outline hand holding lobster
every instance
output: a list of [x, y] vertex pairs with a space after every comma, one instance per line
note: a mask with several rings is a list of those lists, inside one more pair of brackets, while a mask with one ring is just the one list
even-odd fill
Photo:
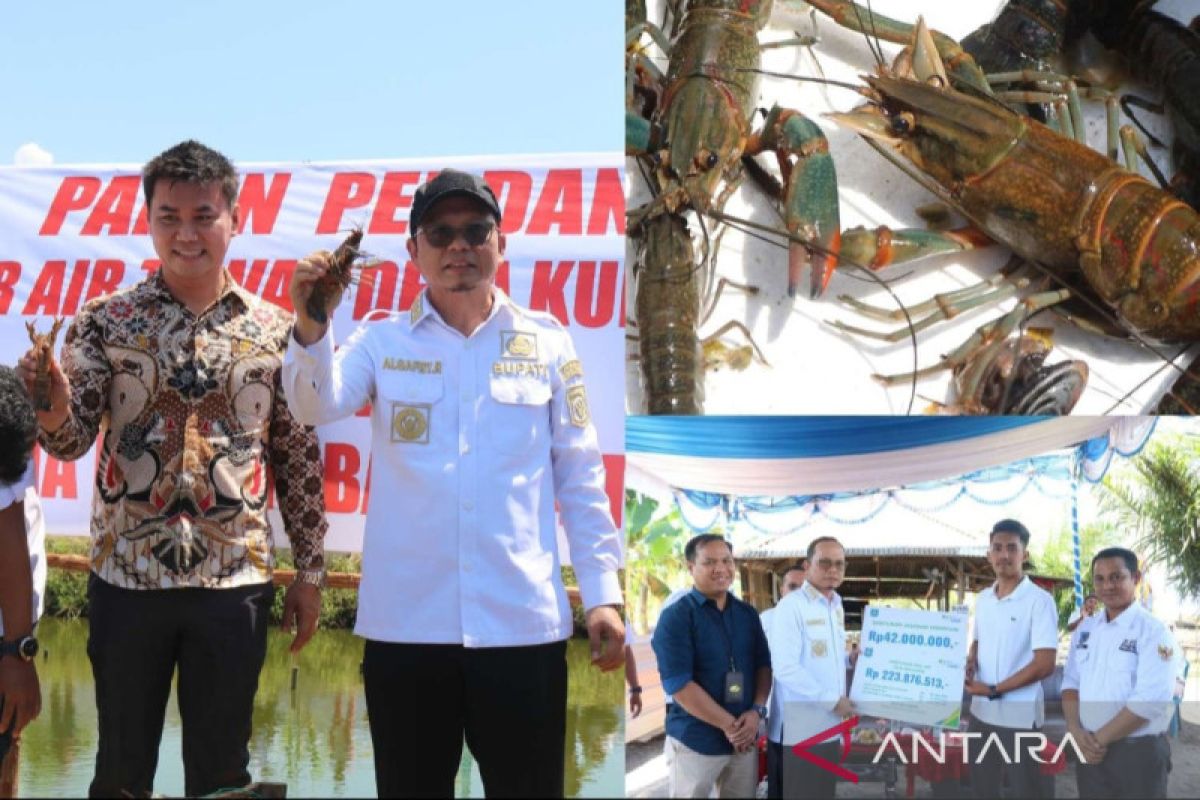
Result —
[[363, 235], [362, 230], [355, 228], [333, 253], [323, 250], [312, 253], [299, 261], [293, 273], [289, 288], [289, 295], [296, 312], [295, 336], [298, 342], [307, 346], [317, 342], [324, 336], [333, 312], [340, 303], [342, 296], [352, 279], [352, 262], [360, 254], [358, 248]]
[[54, 343], [63, 321], [57, 318], [48, 334], [38, 334], [32, 323], [26, 323], [32, 346], [17, 364], [16, 372], [24, 382], [33, 402], [41, 428], [50, 432], [57, 430], [69, 418], [70, 385], [54, 355]]

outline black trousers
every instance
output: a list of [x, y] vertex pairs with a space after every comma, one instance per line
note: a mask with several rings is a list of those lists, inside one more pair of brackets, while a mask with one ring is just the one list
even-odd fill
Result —
[[1109, 798], [1166, 798], [1168, 777], [1171, 768], [1170, 747], [1166, 734], [1126, 738], [1109, 745], [1104, 760], [1098, 765], [1077, 764], [1077, 789], [1081, 798], [1105, 800]]
[[253, 701], [265, 656], [268, 617], [275, 590], [270, 583], [227, 589], [127, 590], [107, 584], [93, 574], [89, 580], [89, 636], [87, 648], [95, 681], [99, 736], [95, 775], [88, 792], [91, 797], [151, 796], [165, 711], [173, 676], [178, 666], [178, 703], [182, 726], [182, 746], [186, 795], [195, 796], [250, 783], [248, 742], [251, 734]]
[[566, 725], [567, 670], [565, 641], [527, 647], [471, 648], [455, 645], [387, 643], [369, 640], [365, 644], [363, 667], [367, 708], [375, 760], [377, 789], [379, 797], [452, 797], [464, 739], [478, 765], [487, 797], [562, 797], [564, 793], [564, 756]]
[[[1017, 764], [1017, 733], [1035, 733], [1036, 728], [1022, 729], [993, 726], [973, 717], [971, 725], [972, 732], [977, 731], [982, 734], [982, 738], [972, 742], [970, 756], [971, 760], [970, 777], [973, 796], [979, 800], [1004, 797], [1017, 798], [1042, 798], [1048, 796], [1044, 793], [1039, 763], [1026, 751], [1021, 753]], [[983, 749], [993, 734], [1004, 748], [1003, 754], [994, 744]], [[1007, 792], [1000, 791], [1007, 775]], [[1022, 741], [1022, 745], [1027, 748], [1031, 745], [1028, 739]], [[1014, 763], [1005, 763], [1005, 753], [1008, 759]], [[982, 760], [976, 755], [982, 751]]]
[[782, 792], [784, 747], [781, 742], [771, 741], [768, 737], [767, 744], [767, 800], [782, 800]]
[[[835, 798], [838, 776], [794, 754], [789, 747], [781, 745], [783, 765], [782, 775], [783, 779], [782, 794], [783, 798]], [[839, 742], [827, 742], [809, 747], [808, 751], [835, 764], [839, 763], [841, 748]]]

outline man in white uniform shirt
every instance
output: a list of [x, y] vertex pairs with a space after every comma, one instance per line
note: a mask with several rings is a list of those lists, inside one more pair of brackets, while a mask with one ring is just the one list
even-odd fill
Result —
[[996, 735], [1003, 747], [1004, 753], [994, 746], [985, 749], [978, 760], [972, 753], [971, 784], [976, 798], [999, 798], [1006, 773], [1009, 797], [1042, 798], [1039, 763], [1026, 751], [1016, 757], [1017, 734], [1038, 731], [1044, 723], [1044, 696], [1041, 681], [1054, 672], [1057, 646], [1057, 613], [1053, 597], [1023, 574], [1030, 534], [1021, 522], [1009, 519], [996, 522], [989, 536], [988, 560], [996, 576], [996, 582], [979, 594], [975, 607], [974, 636], [968, 661], [966, 690], [971, 694], [972, 731], [982, 733], [981, 743]]
[[[572, 633], [572, 616], [560, 575], [554, 507], [558, 502], [587, 616], [594, 664], [608, 671], [623, 663], [623, 628], [617, 572], [621, 546], [604, 489], [604, 469], [587, 405], [581, 366], [568, 334], [552, 315], [520, 308], [493, 283], [505, 249], [499, 204], [482, 178], [446, 169], [415, 191], [407, 250], [428, 285], [407, 313], [361, 326], [336, 353], [328, 323], [317, 323], [305, 308], [314, 282], [328, 269], [328, 253], [316, 253], [298, 262], [290, 292], [298, 315], [282, 375], [292, 414], [306, 424], [323, 424], [351, 415], [370, 401], [374, 494], [366, 522], [357, 633], [367, 639], [363, 668], [379, 795], [452, 795], [464, 736], [481, 772], [487, 796], [562, 796], [567, 672], [565, 641]], [[340, 298], [330, 300], [327, 319]]]
[[1093, 585], [1105, 607], [1104, 612], [1084, 620], [1074, 632], [1063, 681], [1063, 708], [1069, 731], [1080, 747], [1086, 762], [1076, 766], [1079, 797], [1134, 798], [1166, 798], [1168, 774], [1171, 768], [1170, 749], [1166, 733], [1174, 707], [1172, 699], [1177, 673], [1175, 654], [1177, 645], [1166, 626], [1135, 601], [1140, 574], [1136, 555], [1127, 549], [1116, 547], [1101, 550], [1092, 560]]
[[[767, 788], [769, 800], [780, 800], [782, 793], [783, 749], [781, 738], [783, 715], [777, 693], [772, 689], [768, 702], [769, 711], [767, 721]], [[808, 566], [808, 559], [803, 559], [785, 570], [781, 577], [779, 591], [780, 601], [790, 593], [802, 587], [807, 576]], [[777, 605], [763, 611], [760, 616], [764, 630], [769, 634], [771, 621]]]
[[[836, 792], [836, 776], [818, 766], [787, 752], [793, 745], [838, 724], [855, 711], [848, 697], [844, 615], [841, 599], [836, 590], [845, 579], [846, 558], [843, 546], [834, 537], [820, 537], [810, 543], [807, 553], [809, 567], [804, 586], [784, 597], [776, 607], [767, 632], [774, 668], [773, 703], [781, 712], [780, 729], [774, 720], [770, 723], [784, 749], [783, 756], [782, 796], [790, 798], [832, 798]], [[808, 748], [810, 752], [834, 763], [840, 762], [840, 744], [836, 735], [829, 740]]]

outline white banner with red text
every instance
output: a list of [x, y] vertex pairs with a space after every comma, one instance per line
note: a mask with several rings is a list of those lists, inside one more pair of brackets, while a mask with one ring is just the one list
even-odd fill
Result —
[[[408, 216], [415, 189], [443, 167], [482, 173], [499, 198], [507, 242], [506, 259], [497, 273], [497, 284], [520, 305], [552, 313], [569, 329], [583, 365], [592, 414], [607, 467], [607, 487], [615, 521], [621, 521], [624, 456], [624, 338], [625, 310], [623, 157], [618, 153], [471, 157], [350, 162], [240, 164], [240, 227], [227, 256], [228, 271], [248, 290], [290, 311], [287, 287], [296, 260], [317, 249], [332, 250], [355, 225], [364, 228], [363, 250], [384, 262], [350, 289], [333, 318], [336, 339], [343, 342], [358, 325], [389, 312], [407, 311], [424, 282], [407, 256]], [[158, 266], [148, 233], [139, 164], [0, 168], [0, 363], [13, 365], [30, 346], [25, 322], [47, 331], [54, 317], [71, 317], [90, 299], [136, 283]], [[331, 528], [325, 545], [329, 550], [359, 552], [371, 489], [369, 424], [363, 415], [319, 428], [325, 464], [325, 493]], [[38, 485], [51, 535], [88, 535], [96, 448], [76, 462], [64, 463], [36, 452]], [[272, 514], [278, 541], [284, 544], [278, 514]]]

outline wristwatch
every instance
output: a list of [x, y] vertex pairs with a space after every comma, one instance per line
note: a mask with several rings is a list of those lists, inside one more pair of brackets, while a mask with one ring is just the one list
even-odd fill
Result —
[[39, 648], [38, 641], [32, 635], [28, 635], [20, 639], [11, 641], [7, 641], [0, 639], [0, 657], [9, 655], [18, 657], [24, 661], [29, 662], [33, 661], [38, 652]]
[[314, 586], [319, 589], [325, 588], [326, 582], [326, 571], [322, 568], [314, 568], [316, 569], [298, 570], [295, 575], [295, 582], [308, 584]]
[[991, 700], [995, 700], [999, 699], [1004, 695], [998, 690], [996, 685], [993, 684], [988, 686], [989, 690], [989, 694], [987, 695], [987, 699]]
[[760, 719], [766, 719], [768, 714], [768, 708], [764, 705], [753, 705], [752, 708], [760, 717]]

